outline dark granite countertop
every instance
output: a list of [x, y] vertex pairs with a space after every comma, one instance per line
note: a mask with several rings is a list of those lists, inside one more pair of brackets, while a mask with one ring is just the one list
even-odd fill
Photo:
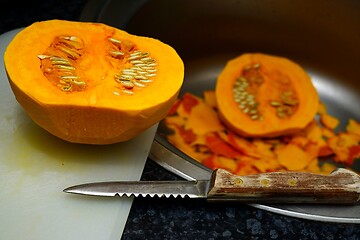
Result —
[[[122, 239], [324, 239], [333, 240], [350, 239], [355, 240], [360, 238], [360, 224], [344, 224], [321, 222], [301, 219], [275, 214], [246, 205], [225, 203], [219, 204], [207, 203], [203, 200], [143, 198], [139, 198], [134, 200], [124, 231]], [[14, 1], [3, 1], [0, 12], [0, 34], [16, 28], [27, 26], [36, 21], [51, 19], [78, 20], [87, 0], [69, 0], [65, 1], [55, 0], [34, 0], [21, 3]], [[141, 180], [154, 180], [177, 179], [174, 175], [161, 168], [152, 161], [148, 160]]]

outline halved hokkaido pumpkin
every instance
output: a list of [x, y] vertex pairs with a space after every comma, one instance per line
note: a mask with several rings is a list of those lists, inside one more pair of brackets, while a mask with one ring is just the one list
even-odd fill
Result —
[[34, 23], [20, 31], [7, 47], [4, 58], [6, 69], [11, 87], [17, 100], [34, 122], [52, 134], [69, 142], [89, 144], [110, 144], [130, 140], [165, 117], [176, 99], [183, 82], [184, 72], [184, 65], [177, 53], [172, 47], [158, 40], [146, 37], [132, 35], [126, 32], [104, 24], [97, 23], [56, 20], [56, 19]]
[[295, 131], [302, 129], [311, 122], [316, 114], [319, 102], [319, 97], [310, 77], [301, 66], [287, 58], [258, 53], [248, 53], [239, 56], [229, 61], [218, 77], [216, 84], [216, 97], [220, 116], [224, 123], [231, 129], [241, 135], [247, 137], [274, 137], [289, 134]]

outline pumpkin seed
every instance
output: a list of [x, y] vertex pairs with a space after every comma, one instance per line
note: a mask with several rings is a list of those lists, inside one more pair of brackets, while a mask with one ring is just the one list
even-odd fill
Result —
[[285, 116], [284, 112], [277, 112], [277, 116], [280, 118], [284, 118]]
[[50, 56], [50, 60], [53, 61], [60, 61], [69, 62], [70, 64], [70, 61], [68, 59], [60, 57], [54, 56]]
[[[66, 85], [70, 83], [70, 80], [60, 80], [59, 83]], [[57, 86], [62, 86], [60, 84]]]
[[153, 67], [157, 66], [157, 63], [155, 61], [154, 63], [150, 63], [145, 66], [149, 67]]
[[253, 66], [253, 68], [258, 69], [260, 68], [260, 64], [259, 63], [255, 63]]
[[115, 78], [119, 79], [120, 80], [132, 80], [134, 77], [130, 75], [126, 75], [122, 74], [122, 75], [115, 74]]
[[62, 87], [62, 90], [68, 92], [72, 89], [71, 85], [67, 85], [67, 86]]
[[58, 49], [68, 55], [70, 58], [75, 59], [79, 58], [80, 56], [80, 54], [72, 50], [71, 50], [68, 48], [61, 46], [57, 46]]
[[251, 109], [249, 113], [252, 114], [257, 114], [258, 110], [257, 112], [257, 109], [252, 109], [252, 111]]
[[72, 79], [71, 82], [77, 85], [85, 85], [85, 82], [79, 81], [74, 80], [76, 79]]
[[141, 75], [137, 75], [136, 74], [135, 79], [139, 80], [142, 79], [142, 80], [149, 79], [145, 76]]
[[244, 67], [244, 70], [247, 71], [251, 70], [251, 66], [248, 65]]
[[127, 69], [123, 69], [125, 70], [122, 70], [122, 72], [124, 75], [131, 76], [136, 76], [137, 74], [133, 71]]
[[70, 37], [66, 39], [65, 38], [60, 40], [60, 43], [64, 45], [69, 48], [73, 49], [78, 50], [82, 49], [83, 47], [82, 43], [72, 40], [69, 40], [72, 38]]
[[144, 69], [137, 67], [133, 67], [129, 69], [132, 69], [130, 70], [138, 71], [142, 71]]
[[256, 102], [253, 100], [248, 101], [250, 100], [247, 101], [249, 106], [255, 106]]
[[110, 54], [114, 57], [120, 57], [125, 55], [125, 53], [121, 51], [110, 51]]
[[62, 69], [71, 70], [75, 70], [75, 67], [71, 66], [63, 65], [56, 65], [57, 68]]
[[150, 55], [151, 54], [147, 52], [143, 52], [141, 53], [142, 57], [145, 57]]
[[136, 81], [133, 82], [135, 86], [140, 87], [145, 87], [147, 86]]
[[122, 72], [125, 73], [134, 73], [137, 71], [133, 69], [125, 68], [127, 69], [123, 69]]
[[147, 57], [139, 59], [144, 62], [150, 61], [153, 60], [153, 59], [149, 57]]
[[121, 44], [121, 40], [120, 40], [113, 38], [108, 38], [108, 40], [116, 45], [120, 45]]
[[134, 51], [132, 54], [131, 52], [129, 56], [131, 57], [136, 56], [140, 56], [141, 55], [141, 51]]
[[50, 58], [51, 56], [39, 54], [40, 55], [37, 55], [39, 59], [43, 60], [44, 59]]
[[254, 114], [249, 117], [253, 120], [259, 119], [258, 118], [260, 117], [256, 114]]
[[59, 39], [62, 39], [70, 41], [78, 41], [78, 38], [75, 36], [59, 36]]
[[141, 58], [141, 56], [139, 55], [135, 55], [137, 56], [130, 56], [128, 59], [128, 60], [133, 61], [138, 60], [139, 61], [141, 61], [137, 59]]
[[139, 82], [145, 83], [149, 83], [153, 82], [153, 80], [147, 79], [140, 79]]
[[77, 76], [67, 75], [65, 76], [60, 76], [61, 79], [79, 79], [81, 78]]
[[146, 65], [140, 68], [143, 70], [147, 70], [146, 71], [150, 70], [155, 69], [155, 68], [151, 66]]
[[124, 93], [131, 95], [135, 94], [134, 93], [133, 91], [125, 89], [120, 90]]
[[283, 103], [287, 105], [294, 106], [298, 104], [298, 100], [294, 99], [284, 98], [283, 101]]
[[140, 60], [134, 60], [130, 61], [130, 63], [135, 65], [136, 64], [142, 64], [144, 63]]
[[130, 81], [120, 81], [121, 85], [125, 87], [126, 88], [130, 88], [130, 89], [134, 87], [134, 83], [133, 83]]
[[71, 63], [68, 61], [59, 60], [55, 61], [52, 61], [52, 64], [57, 65], [62, 65], [71, 66]]
[[148, 74], [145, 74], [146, 77], [154, 77], [158, 74], [152, 73]]
[[287, 96], [285, 97], [293, 95], [293, 93], [290, 89], [289, 91], [284, 91], [282, 94], [282, 96]]
[[143, 67], [147, 65], [144, 63], [136, 63], [138, 64], [133, 64], [138, 67]]
[[270, 101], [270, 105], [274, 107], [278, 107], [282, 105], [280, 102], [276, 101]]

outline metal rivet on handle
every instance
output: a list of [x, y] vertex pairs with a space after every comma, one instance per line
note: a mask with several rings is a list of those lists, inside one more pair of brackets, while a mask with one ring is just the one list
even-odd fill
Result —
[[234, 181], [234, 185], [242, 185], [243, 184], [243, 180], [240, 178], [235, 178]]

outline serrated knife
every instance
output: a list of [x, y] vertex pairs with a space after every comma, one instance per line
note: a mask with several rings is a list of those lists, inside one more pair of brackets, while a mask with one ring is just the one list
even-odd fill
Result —
[[360, 199], [360, 177], [357, 173], [343, 168], [339, 168], [330, 174], [325, 175], [303, 172], [275, 172], [265, 173], [243, 176], [234, 175], [223, 169], [218, 169], [212, 172], [205, 168], [195, 162], [183, 161], [178, 160], [185, 156], [174, 155], [174, 151], [168, 149], [165, 145], [155, 138], [151, 151], [150, 157], [165, 168], [169, 169], [169, 164], [158, 159], [164, 159], [164, 156], [169, 156], [171, 164], [172, 171], [187, 180], [176, 181], [130, 181], [98, 182], [88, 183], [72, 186], [62, 190], [67, 193], [97, 196], [115, 197], [115, 196], [172, 197], [204, 198], [208, 201], [236, 201], [250, 203], [312, 203], [345, 204], [356, 204]]

